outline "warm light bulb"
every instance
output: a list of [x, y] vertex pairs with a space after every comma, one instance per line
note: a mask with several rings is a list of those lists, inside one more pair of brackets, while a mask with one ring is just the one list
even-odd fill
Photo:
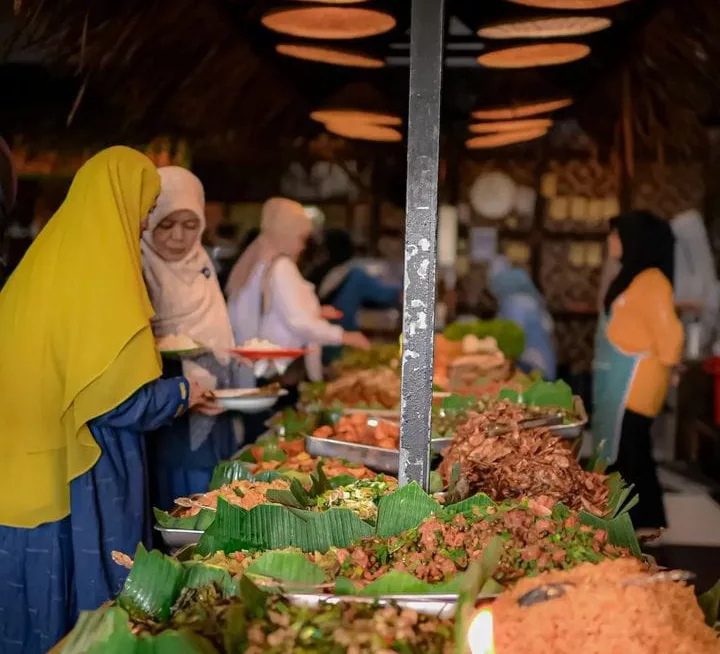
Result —
[[471, 622], [467, 635], [468, 644], [471, 654], [495, 654], [493, 630], [493, 616], [491, 610], [485, 609], [480, 611], [476, 614]]

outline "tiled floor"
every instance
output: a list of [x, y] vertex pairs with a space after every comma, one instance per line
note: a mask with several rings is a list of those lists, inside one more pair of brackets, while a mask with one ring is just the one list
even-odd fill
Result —
[[665, 491], [665, 505], [669, 526], [658, 543], [652, 547], [647, 548], [648, 553], [653, 555], [660, 564], [668, 567], [691, 570], [697, 574], [697, 589], [702, 592], [714, 584], [720, 577], [720, 505], [716, 500], [717, 487], [711, 482], [699, 479], [689, 471], [683, 472], [663, 466], [660, 470], [661, 482]]

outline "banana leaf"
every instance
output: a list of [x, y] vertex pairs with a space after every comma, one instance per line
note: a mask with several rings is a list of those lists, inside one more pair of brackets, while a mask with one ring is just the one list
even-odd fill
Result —
[[397, 535], [410, 528], [418, 526], [421, 522], [432, 515], [441, 511], [440, 505], [426, 493], [422, 489], [415, 481], [381, 498], [378, 504], [378, 516], [376, 526], [376, 535], [382, 538], [387, 538]]
[[322, 568], [308, 560], [302, 553], [295, 552], [269, 551], [262, 555], [247, 568], [246, 573], [251, 576], [255, 575], [269, 578], [281, 582], [297, 585], [304, 585], [310, 587], [314, 587], [325, 582], [326, 577]]
[[501, 390], [499, 394], [499, 399], [506, 399], [517, 404], [524, 404], [529, 406], [544, 407], [558, 407], [571, 412], [574, 408], [574, 400], [572, 390], [566, 382], [559, 380], [555, 382], [536, 381], [530, 387], [521, 392], [507, 388]]
[[168, 630], [154, 636], [144, 634], [136, 639], [134, 654], [219, 654], [216, 648], [208, 641], [195, 633], [183, 630], [179, 631]]
[[504, 547], [501, 537], [495, 536], [486, 546], [480, 559], [473, 561], [466, 572], [459, 593], [459, 597], [455, 617], [455, 648], [456, 654], [466, 654], [466, 637], [469, 626], [469, 621], [476, 603], [477, 597], [486, 585], [491, 581], [502, 556]]
[[141, 543], [137, 548], [133, 567], [116, 602], [133, 617], [165, 620], [169, 617], [171, 608], [182, 588], [185, 572], [181, 563], [155, 550], [148, 552]]
[[183, 564], [184, 569], [183, 588], [198, 588], [213, 583], [218, 584], [223, 591], [224, 597], [230, 597], [236, 595], [238, 591], [237, 584], [230, 574], [228, 570], [220, 566], [193, 561], [189, 561]]
[[202, 510], [197, 514], [193, 516], [183, 517], [175, 517], [166, 512], [156, 508], [153, 509], [156, 524], [163, 528], [172, 529], [182, 529], [204, 531], [213, 521], [215, 517], [215, 512], [210, 510]]
[[579, 513], [579, 518], [582, 523], [597, 529], [601, 529], [606, 531], [608, 536], [608, 542], [615, 546], [628, 549], [633, 556], [640, 558], [642, 554], [635, 530], [628, 512], [624, 512], [613, 518], [602, 518], [584, 511]]
[[475, 508], [486, 509], [487, 507], [496, 506], [496, 503], [487, 495], [483, 493], [479, 493], [471, 497], [462, 501], [446, 506], [442, 510], [442, 515], [449, 518], [461, 514], [469, 514], [473, 513]]
[[128, 613], [120, 607], [114, 606], [112, 607], [104, 607], [92, 612], [82, 612], [75, 627], [70, 634], [62, 650], [62, 654], [134, 654], [136, 645], [134, 637], [128, 625]]
[[706, 624], [711, 627], [716, 627], [720, 618], [719, 614], [720, 602], [720, 579], [711, 589], [699, 596], [698, 601], [705, 617]]
[[219, 463], [214, 470], [210, 485], [209, 490], [217, 490], [224, 485], [240, 480], [270, 482], [283, 477], [281, 473], [274, 471], [264, 471], [256, 475], [251, 474], [249, 464], [239, 459], [236, 459]]
[[324, 552], [333, 547], [346, 547], [360, 539], [372, 535], [373, 528], [348, 509], [334, 508], [324, 512], [296, 511], [283, 506], [270, 504], [257, 506], [249, 511], [230, 505], [220, 497], [216, 519], [201, 537], [195, 552], [200, 555], [209, 555], [221, 550], [228, 554], [241, 550], [262, 551], [295, 547], [307, 552], [316, 551]]

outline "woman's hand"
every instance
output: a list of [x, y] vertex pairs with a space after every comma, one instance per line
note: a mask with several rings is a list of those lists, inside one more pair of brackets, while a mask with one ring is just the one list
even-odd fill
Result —
[[360, 332], [344, 332], [342, 342], [343, 345], [349, 347], [365, 351], [369, 351], [371, 344], [365, 335]]
[[188, 408], [203, 415], [213, 416], [218, 415], [224, 411], [224, 408], [218, 404], [212, 392], [193, 379], [189, 379], [190, 388]]
[[325, 320], [331, 321], [332, 320], [340, 320], [344, 314], [331, 305], [325, 305], [321, 307], [321, 317]]

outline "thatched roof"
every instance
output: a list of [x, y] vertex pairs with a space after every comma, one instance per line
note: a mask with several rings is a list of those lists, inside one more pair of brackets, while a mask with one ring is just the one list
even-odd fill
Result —
[[[322, 130], [307, 115], [350, 82], [363, 82], [380, 92], [390, 110], [405, 114], [407, 103], [407, 68], [402, 66], [366, 71], [291, 60], [273, 52], [279, 37], [260, 25], [261, 14], [282, 3], [268, 0], [93, 0], [15, 0], [19, 29], [13, 52], [19, 52], [31, 45], [44, 51], [44, 67], [0, 67], [0, 82], [25, 80], [0, 112], [4, 129], [80, 139], [115, 140], [150, 137], [160, 133], [188, 136], [199, 156], [217, 160], [252, 161], [274, 156], [284, 159], [288, 151], [303, 147]], [[567, 66], [510, 71], [449, 67], [445, 76], [444, 138], [463, 143], [470, 111], [481, 106], [570, 94], [579, 101], [563, 115], [574, 116], [602, 145], [615, 142], [623, 104], [623, 69], [629, 73], [637, 147], [653, 151], [661, 141], [667, 151], [697, 144], [700, 122], [720, 116], [720, 4], [715, 0], [633, 0], [600, 13], [614, 19], [613, 28], [581, 39], [593, 48], [590, 58]], [[479, 27], [512, 17], [519, 18], [550, 13], [502, 1], [447, 0], [448, 12], [473, 31], [469, 36], [450, 35], [448, 40], [498, 47], [473, 35]], [[385, 57], [398, 51], [390, 44], [407, 43], [410, 0], [377, 0], [371, 5], [391, 11], [398, 21], [393, 32], [354, 43], [354, 47]], [[64, 126], [69, 114], [72, 118], [70, 131]]]

